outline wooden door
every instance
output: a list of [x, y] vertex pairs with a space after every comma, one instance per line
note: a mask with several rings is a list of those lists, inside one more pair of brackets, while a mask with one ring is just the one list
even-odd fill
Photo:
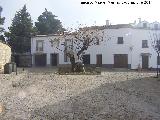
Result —
[[101, 67], [102, 65], [102, 54], [97, 54], [96, 57], [96, 62], [97, 66]]
[[46, 66], [46, 54], [41, 54], [39, 55], [35, 55], [35, 66]]
[[58, 54], [51, 54], [51, 65], [53, 66], [57, 66], [58, 64]]
[[90, 64], [90, 55], [83, 55], [83, 64]]
[[142, 55], [142, 69], [148, 69], [149, 61], [149, 57], [147, 56]]
[[126, 54], [115, 54], [114, 57], [114, 68], [128, 68], [128, 55]]

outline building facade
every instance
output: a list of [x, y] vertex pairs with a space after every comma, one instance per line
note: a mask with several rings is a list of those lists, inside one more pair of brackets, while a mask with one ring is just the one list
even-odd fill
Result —
[[[134, 25], [128, 24], [111, 25], [99, 26], [95, 28], [98, 29], [98, 30], [104, 32], [104, 38], [105, 40], [101, 42], [97, 45], [89, 46], [89, 48], [85, 51], [83, 63], [88, 64], [95, 65], [110, 68], [123, 68], [136, 69], [139, 67], [146, 69], [152, 68], [156, 68], [157, 66], [157, 55], [155, 51], [152, 46], [153, 38], [155, 33], [160, 35], [160, 26], [159, 22], [149, 23], [145, 21], [141, 21], [139, 18], [139, 23]], [[32, 62], [33, 66], [55, 66], [67, 64], [70, 64], [69, 60], [65, 55], [63, 52], [64, 48], [63, 44], [65, 43], [65, 39], [60, 35], [40, 35], [31, 38], [31, 44]], [[57, 43], [52, 43], [51, 39], [57, 39]], [[72, 38], [72, 36], [68, 35], [68, 39]], [[59, 45], [58, 48], [55, 46], [56, 44]], [[94, 27], [89, 28], [94, 30]]]

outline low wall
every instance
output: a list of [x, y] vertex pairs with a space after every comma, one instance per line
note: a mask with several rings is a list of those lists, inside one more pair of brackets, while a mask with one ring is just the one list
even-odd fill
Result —
[[31, 67], [32, 65], [32, 56], [29, 54], [18, 54], [14, 55], [13, 53], [12, 58], [13, 58], [12, 61], [14, 61], [17, 65], [17, 67]]
[[7, 45], [3, 43], [0, 42], [0, 69], [3, 69], [5, 64], [11, 61], [11, 48]]

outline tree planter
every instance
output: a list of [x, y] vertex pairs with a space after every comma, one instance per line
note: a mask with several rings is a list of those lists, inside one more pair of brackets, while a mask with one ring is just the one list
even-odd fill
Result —
[[100, 75], [101, 73], [101, 69], [100, 68], [90, 67], [85, 67], [85, 72], [72, 72], [71, 67], [60, 67], [58, 70], [57, 74], [62, 75]]

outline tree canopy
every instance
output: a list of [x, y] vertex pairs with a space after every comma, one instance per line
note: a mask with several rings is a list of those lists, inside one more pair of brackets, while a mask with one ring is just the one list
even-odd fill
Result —
[[40, 35], [41, 34], [55, 34], [55, 33], [64, 31], [64, 28], [63, 28], [61, 23], [60, 20], [56, 19], [57, 16], [53, 15], [52, 12], [51, 12], [46, 9], [45, 10], [38, 18], [38, 22], [35, 22], [35, 25]]
[[[0, 7], [0, 25], [3, 25], [5, 20], [5, 17], [1, 17], [1, 14], [2, 10], [3, 10], [1, 6]], [[2, 27], [0, 27], [0, 39], [1, 41], [5, 41], [4, 36], [1, 34], [4, 32], [4, 28]]]
[[8, 41], [12, 48], [12, 51], [16, 53], [21, 53], [30, 52], [30, 41], [31, 35], [33, 31], [32, 22], [30, 14], [27, 12], [26, 5], [24, 5], [22, 9], [20, 11], [16, 12], [15, 17], [13, 18], [11, 26], [9, 28], [9, 32], [5, 34], [8, 39]]
[[[0, 5], [0, 25], [3, 25], [5, 20], [5, 17], [1, 17], [1, 13], [3, 9], [2, 8]], [[2, 27], [0, 27], [0, 32], [1, 34], [4, 30], [4, 28]]]
[[[80, 29], [69, 35], [65, 35], [65, 33], [62, 38], [64, 39], [64, 43], [60, 45], [59, 44], [60, 44], [59, 39], [60, 41], [61, 37], [59, 38], [55, 38], [49, 37], [48, 39], [50, 40], [51, 44], [51, 46], [56, 48], [64, 53], [70, 60], [72, 67], [72, 71], [79, 71], [80, 69], [80, 65], [83, 61], [83, 55], [85, 52], [90, 46], [94, 46], [98, 45], [103, 41], [104, 41], [105, 35], [104, 37], [104, 31], [95, 29], [95, 30], [86, 29], [84, 28], [85, 29]], [[109, 40], [107, 39], [105, 39], [105, 40]], [[58, 44], [56, 44], [57, 42]], [[62, 47], [63, 46], [65, 47]]]

